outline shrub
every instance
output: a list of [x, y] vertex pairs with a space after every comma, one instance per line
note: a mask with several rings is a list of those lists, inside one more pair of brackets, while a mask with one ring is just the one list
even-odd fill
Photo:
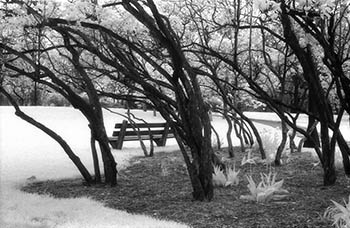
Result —
[[334, 205], [327, 208], [325, 212], [324, 217], [333, 221], [333, 226], [335, 226], [337, 228], [350, 228], [350, 197], [349, 195], [349, 199], [347, 203], [344, 199], [344, 206], [332, 200], [331, 200]]
[[226, 181], [226, 177], [223, 170], [218, 166], [214, 166], [213, 169], [214, 167], [213, 178], [213, 185], [216, 186], [225, 186]]
[[226, 180], [227, 178], [225, 185], [226, 186], [230, 186], [235, 185], [236, 187], [239, 183], [239, 179], [238, 175], [240, 171], [241, 170], [236, 171], [235, 166], [231, 167], [226, 169]]
[[68, 106], [70, 105], [69, 101], [68, 101], [61, 95], [57, 93], [52, 93], [54, 92], [50, 93], [46, 96], [42, 98], [43, 102], [43, 105], [48, 106]]
[[241, 167], [242, 166], [246, 164], [256, 164], [256, 163], [259, 159], [259, 157], [252, 157], [251, 152], [252, 154], [252, 150], [250, 149], [249, 148], [247, 156], [243, 156], [241, 163]]
[[283, 183], [284, 181], [283, 180], [276, 182], [276, 177], [277, 173], [272, 173], [271, 170], [268, 174], [260, 173], [261, 180], [258, 185], [253, 179], [251, 175], [247, 175], [248, 184], [247, 186], [250, 192], [250, 195], [241, 195], [240, 199], [256, 201], [257, 202], [268, 202], [271, 200], [278, 200], [286, 197], [286, 195], [288, 191], [282, 188]]
[[[263, 147], [265, 151], [266, 155], [266, 163], [270, 163], [274, 161], [277, 150], [278, 147], [281, 141], [281, 130], [278, 128], [268, 129], [263, 128], [261, 132], [259, 132], [260, 134], [261, 139], [263, 143]], [[258, 150], [258, 145], [256, 142], [254, 145], [254, 150]], [[288, 145], [288, 140], [290, 139], [287, 139], [286, 145]]]
[[[214, 166], [213, 181], [213, 185], [219, 187], [217, 186], [225, 187], [229, 186], [238, 185], [239, 183], [239, 179], [238, 175], [240, 171], [239, 169], [238, 172], [235, 168], [235, 166], [228, 168], [226, 168], [225, 172], [218, 166]], [[226, 171], [226, 175], [225, 173]]]

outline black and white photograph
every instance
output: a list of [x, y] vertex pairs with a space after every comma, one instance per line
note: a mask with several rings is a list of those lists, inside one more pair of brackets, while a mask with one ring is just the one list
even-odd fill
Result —
[[0, 0], [0, 228], [350, 228], [350, 0]]

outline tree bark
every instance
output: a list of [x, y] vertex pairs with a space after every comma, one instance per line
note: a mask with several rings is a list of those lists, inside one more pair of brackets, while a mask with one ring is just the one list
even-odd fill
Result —
[[[232, 158], [234, 157], [234, 153], [232, 140], [231, 136], [232, 138], [232, 134], [233, 126], [232, 121], [228, 115], [226, 110], [225, 112], [224, 110], [223, 115], [228, 125], [228, 129], [226, 133], [226, 136], [228, 144], [228, 149], [229, 157]], [[238, 138], [238, 135], [237, 136]]]
[[276, 164], [274, 165], [280, 166], [281, 164], [281, 156], [286, 144], [287, 140], [288, 127], [287, 126], [285, 121], [283, 120], [281, 120], [282, 135], [282, 139], [280, 145], [278, 146], [276, 154], [274, 163]]
[[239, 123], [240, 119], [239, 121], [236, 117], [236, 119], [234, 119], [234, 127], [235, 133], [240, 142], [241, 150], [242, 153], [246, 152], [245, 151], [245, 147], [244, 132], [242, 132], [243, 127], [242, 123]]
[[93, 164], [95, 173], [95, 182], [97, 183], [101, 183], [101, 177], [99, 163], [98, 155], [97, 153], [95, 141], [96, 141], [94, 135], [93, 136], [93, 131], [91, 130], [90, 146], [91, 148], [93, 160]]
[[[316, 146], [320, 147], [320, 142], [318, 133], [317, 128], [313, 128], [315, 129], [311, 131], [311, 138], [313, 139], [312, 141], [307, 139], [306, 140], [303, 147], [308, 148], [313, 148]], [[308, 103], [309, 101], [308, 108], [310, 113], [315, 114], [318, 112], [314, 99], [316, 99], [316, 96], [312, 93], [314, 93], [310, 86], [309, 88], [309, 94]], [[314, 117], [310, 116], [308, 118], [308, 125], [307, 129], [309, 130], [313, 125], [316, 121], [316, 119]]]

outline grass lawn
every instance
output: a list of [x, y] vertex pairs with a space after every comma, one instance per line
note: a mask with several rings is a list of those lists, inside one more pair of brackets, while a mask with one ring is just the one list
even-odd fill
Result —
[[[108, 207], [123, 210], [132, 213], [149, 215], [158, 218], [176, 221], [187, 224], [193, 227], [240, 227], [244, 228], [251, 227], [331, 227], [331, 222], [323, 218], [323, 214], [326, 208], [331, 205], [331, 199], [341, 203], [343, 199], [347, 199], [350, 192], [349, 184], [342, 170], [338, 170], [338, 179], [336, 185], [328, 187], [322, 186], [322, 170], [320, 166], [314, 166], [315, 161], [309, 153], [293, 154], [289, 157], [289, 162], [280, 167], [271, 167], [278, 172], [277, 180], [284, 179], [283, 187], [289, 191], [288, 197], [282, 200], [265, 203], [259, 203], [241, 200], [239, 196], [248, 194], [246, 174], [253, 174], [254, 180], [258, 180], [260, 172], [267, 172], [267, 165], [246, 165], [240, 168], [240, 181], [239, 186], [215, 188], [215, 198], [210, 202], [200, 202], [192, 201], [191, 192], [191, 187], [185, 166], [180, 151], [175, 152], [157, 153], [152, 158], [138, 157], [133, 158], [129, 167], [119, 172], [118, 186], [112, 188], [104, 185], [84, 186], [81, 179], [69, 179], [54, 181], [37, 182], [23, 187], [23, 191], [44, 194], [49, 194], [54, 197], [61, 198], [67, 198], [87, 196], [104, 203]], [[217, 151], [219, 156], [225, 157], [228, 164], [234, 161], [227, 158], [227, 151]], [[237, 167], [243, 155], [236, 150]], [[163, 168], [167, 167], [166, 173]]]

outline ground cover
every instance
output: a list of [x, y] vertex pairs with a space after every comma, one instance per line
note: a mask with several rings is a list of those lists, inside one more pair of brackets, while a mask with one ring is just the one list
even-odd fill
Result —
[[[326, 187], [322, 186], [322, 170], [319, 166], [315, 166], [315, 158], [308, 153], [293, 154], [288, 158], [283, 158], [287, 163], [280, 167], [271, 167], [274, 171], [278, 172], [277, 180], [284, 179], [283, 187], [289, 191], [288, 197], [282, 200], [265, 203], [258, 203], [239, 199], [241, 195], [249, 194], [247, 187], [248, 182], [244, 175], [252, 174], [254, 179], [258, 179], [260, 172], [268, 172], [267, 166], [262, 164], [254, 165], [247, 164], [241, 167], [239, 186], [215, 188], [215, 199], [211, 202], [193, 202], [190, 194], [191, 189], [185, 166], [180, 153], [176, 151], [164, 153], [159, 152], [152, 158], [136, 157], [131, 160], [130, 166], [119, 172], [119, 185], [113, 188], [101, 185], [87, 187], [83, 185], [81, 179], [66, 179], [58, 181], [43, 181], [30, 184], [21, 189], [27, 192], [46, 194], [59, 198], [89, 197], [103, 203], [108, 207], [138, 214], [143, 214], [158, 218], [176, 221], [195, 227], [331, 227], [331, 222], [323, 218], [323, 214], [326, 208], [331, 205], [331, 199], [339, 202], [348, 197], [350, 191], [347, 180], [342, 171], [338, 169], [338, 180], [335, 186]], [[223, 157], [228, 164], [232, 164], [234, 160], [228, 159], [225, 150], [217, 152], [219, 156]], [[237, 169], [243, 155], [236, 151], [236, 165]]]

